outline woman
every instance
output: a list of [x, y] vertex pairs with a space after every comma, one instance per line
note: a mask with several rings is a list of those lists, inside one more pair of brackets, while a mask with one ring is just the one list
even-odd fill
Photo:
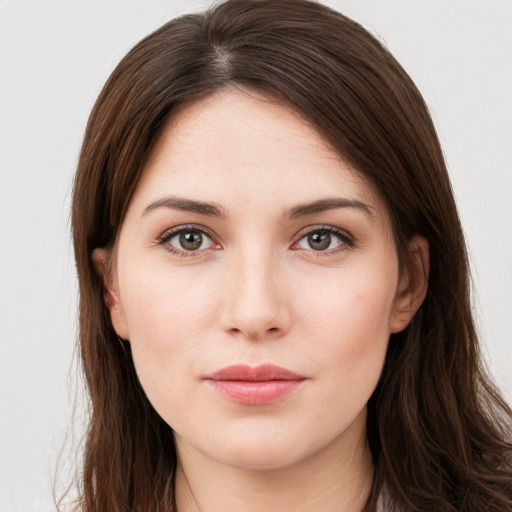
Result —
[[116, 68], [99, 97], [90, 118], [77, 171], [73, 203], [73, 230], [80, 289], [80, 328], [82, 359], [91, 399], [91, 421], [87, 439], [80, 506], [83, 511], [130, 510], [396, 510], [506, 510], [512, 508], [510, 410], [482, 370], [470, 308], [467, 258], [461, 229], [438, 139], [420, 93], [393, 57], [359, 25], [318, 4], [300, 0], [231, 0], [204, 14], [175, 19], [138, 44]]

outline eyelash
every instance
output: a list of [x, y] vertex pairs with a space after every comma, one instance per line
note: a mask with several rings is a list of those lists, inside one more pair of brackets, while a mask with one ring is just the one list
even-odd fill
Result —
[[210, 249], [204, 249], [201, 251], [191, 251], [181, 250], [174, 247], [169, 243], [172, 238], [182, 233], [191, 232], [197, 232], [207, 236], [215, 245], [215, 238], [213, 234], [205, 228], [192, 225], [185, 225], [170, 230], [164, 233], [157, 241], [158, 245], [162, 245], [169, 252], [178, 256], [187, 258], [188, 257], [196, 257], [200, 256], [202, 251], [203, 252]]
[[319, 257], [330, 256], [334, 253], [348, 249], [352, 249], [356, 246], [355, 239], [346, 231], [327, 225], [322, 226], [314, 226], [313, 228], [309, 227], [304, 229], [296, 235], [297, 241], [293, 243], [293, 246], [297, 246], [304, 238], [314, 233], [333, 235], [341, 242], [339, 246], [333, 249], [327, 250], [319, 250], [309, 249], [308, 251], [315, 257]]
[[[336, 248], [328, 250], [319, 250], [309, 249], [308, 251], [316, 257], [328, 256], [341, 250], [354, 248], [356, 244], [354, 239], [350, 234], [343, 230], [327, 225], [325, 226], [317, 226], [304, 229], [296, 235], [296, 241], [292, 244], [292, 248], [298, 245], [301, 240], [314, 233], [333, 235], [339, 239], [342, 249]], [[191, 251], [181, 250], [174, 247], [169, 243], [171, 239], [182, 233], [191, 232], [197, 232], [207, 236], [211, 240], [213, 244], [216, 244], [215, 237], [211, 231], [205, 228], [192, 225], [185, 225], [169, 230], [157, 239], [157, 245], [162, 245], [169, 252], [178, 256], [187, 258], [199, 257], [204, 251], [211, 250], [210, 248], [201, 250]], [[302, 250], [299, 247], [295, 250]]]

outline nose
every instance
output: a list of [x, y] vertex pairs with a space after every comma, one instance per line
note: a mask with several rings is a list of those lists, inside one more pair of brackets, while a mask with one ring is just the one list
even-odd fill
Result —
[[223, 307], [220, 317], [221, 328], [231, 335], [253, 340], [274, 339], [281, 337], [290, 329], [290, 313], [286, 297], [286, 291], [283, 281], [283, 276], [278, 263], [270, 254], [263, 255], [255, 250], [247, 250], [231, 264], [228, 280], [224, 294]]

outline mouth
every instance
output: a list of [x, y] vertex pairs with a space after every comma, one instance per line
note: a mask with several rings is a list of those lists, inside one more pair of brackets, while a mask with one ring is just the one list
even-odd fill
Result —
[[267, 405], [280, 401], [294, 392], [306, 381], [306, 377], [285, 368], [269, 364], [253, 367], [242, 365], [237, 365], [224, 368], [203, 378], [212, 389], [229, 400], [245, 405]]

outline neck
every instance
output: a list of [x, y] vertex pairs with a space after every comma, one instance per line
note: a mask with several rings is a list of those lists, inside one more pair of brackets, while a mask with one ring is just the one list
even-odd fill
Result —
[[268, 469], [252, 469], [228, 466], [211, 459], [186, 445], [177, 438], [178, 462], [176, 477], [176, 500], [178, 512], [231, 512], [243, 510], [247, 512], [265, 512], [273, 510], [292, 510], [296, 512], [309, 512], [321, 510], [325, 512], [361, 512], [369, 496], [373, 475], [373, 465], [369, 448], [365, 440], [365, 430], [356, 428], [355, 432], [359, 431], [359, 436], [347, 431], [327, 447], [305, 459], [283, 467]]

